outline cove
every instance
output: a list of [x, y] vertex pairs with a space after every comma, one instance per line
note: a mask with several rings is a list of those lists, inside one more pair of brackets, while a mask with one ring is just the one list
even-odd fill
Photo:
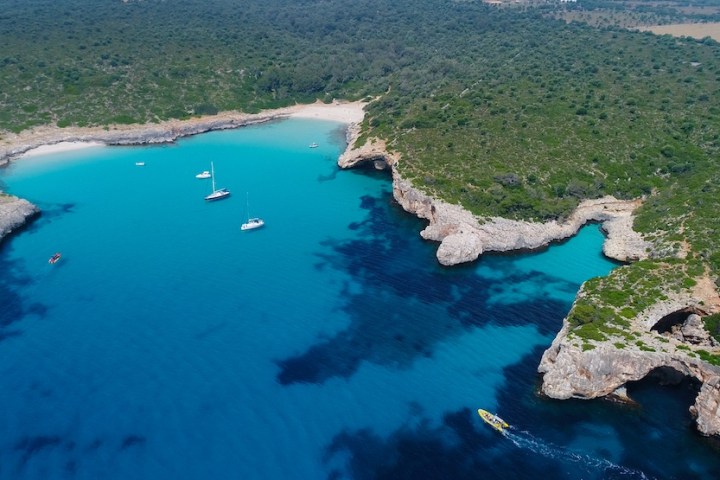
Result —
[[[541, 252], [511, 256], [485, 256], [473, 265], [442, 269], [434, 259], [436, 245], [419, 238], [422, 222], [401, 211], [392, 200], [390, 180], [382, 173], [338, 171], [335, 162], [344, 145], [343, 125], [326, 121], [290, 120], [185, 138], [172, 145], [112, 148], [101, 147], [21, 159], [0, 173], [4, 189], [40, 205], [43, 216], [0, 248], [0, 447], [0, 478], [182, 478], [304, 479], [333, 478], [705, 478], [719, 471], [711, 446], [694, 436], [682, 416], [666, 419], [688, 395], [683, 387], [652, 396], [653, 385], [638, 385], [639, 396], [649, 399], [641, 412], [600, 402], [554, 402], [537, 397], [535, 369], [543, 350], [551, 343], [583, 280], [607, 273], [616, 265], [601, 256], [602, 233], [591, 224], [573, 238]], [[476, 408], [496, 411], [519, 429], [515, 440], [498, 436], [477, 418]], [[232, 197], [213, 204], [203, 201], [211, 186], [194, 176], [214, 164], [218, 186], [230, 189]], [[252, 215], [265, 219], [265, 228], [243, 233], [239, 227], [246, 218], [246, 194]], [[55, 266], [46, 261], [56, 250], [64, 255]], [[673, 453], [654, 447], [672, 443]]]

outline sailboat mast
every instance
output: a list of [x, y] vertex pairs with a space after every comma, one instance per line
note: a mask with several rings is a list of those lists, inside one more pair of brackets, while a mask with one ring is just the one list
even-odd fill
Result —
[[215, 185], [214, 172], [214, 165], [212, 161], [211, 163], [211, 174], [212, 186], [212, 190], [214, 193], [216, 189]]
[[250, 217], [249, 212], [249, 192], [246, 192], [246, 206], [248, 222], [249, 222]]

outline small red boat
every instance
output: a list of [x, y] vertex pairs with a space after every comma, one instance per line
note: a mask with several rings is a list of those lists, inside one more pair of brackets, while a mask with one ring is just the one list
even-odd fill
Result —
[[48, 261], [48, 263], [53, 264], [54, 264], [61, 258], [61, 254], [59, 253], [55, 253]]

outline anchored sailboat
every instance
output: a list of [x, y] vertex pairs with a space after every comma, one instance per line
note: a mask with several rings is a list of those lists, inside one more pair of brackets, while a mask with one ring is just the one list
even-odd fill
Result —
[[247, 214], [248, 218], [247, 222], [241, 225], [241, 230], [249, 230], [259, 228], [264, 226], [264, 222], [261, 218], [255, 217], [251, 218], [249, 212], [249, 194], [246, 194], [247, 210]]
[[214, 173], [214, 166], [211, 161], [211, 169], [212, 189], [212, 193], [205, 197], [205, 201], [212, 201], [217, 200], [228, 197], [230, 195], [230, 191], [225, 188], [216, 189]]

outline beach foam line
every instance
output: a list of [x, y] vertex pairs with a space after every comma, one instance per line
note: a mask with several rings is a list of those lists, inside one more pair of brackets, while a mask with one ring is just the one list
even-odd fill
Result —
[[91, 147], [104, 146], [104, 143], [95, 141], [84, 142], [80, 141], [73, 142], [61, 142], [53, 144], [39, 146], [31, 149], [23, 153], [21, 157], [27, 157], [69, 151], [77, 150]]

